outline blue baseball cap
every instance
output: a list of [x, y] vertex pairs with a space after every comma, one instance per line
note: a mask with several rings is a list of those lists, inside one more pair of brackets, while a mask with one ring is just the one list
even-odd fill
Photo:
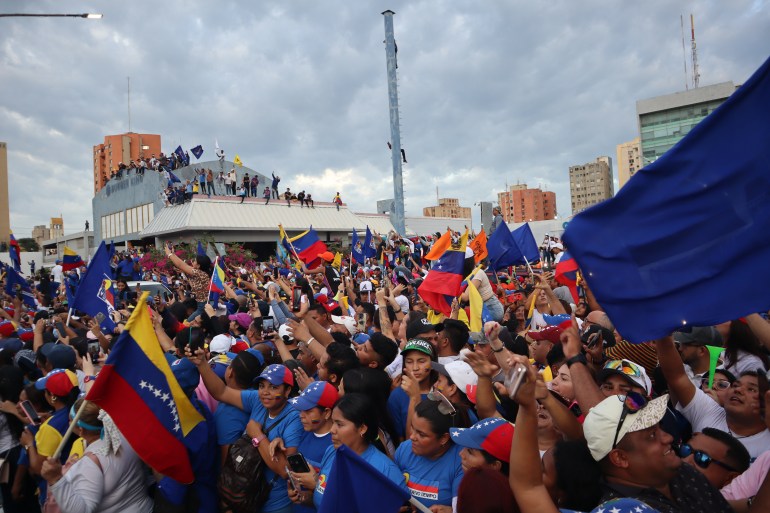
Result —
[[171, 369], [181, 388], [187, 393], [197, 388], [200, 382], [200, 375], [196, 366], [186, 358], [179, 358], [171, 364]]
[[257, 381], [264, 379], [273, 385], [287, 384], [294, 387], [294, 377], [290, 369], [284, 365], [280, 364], [273, 364], [266, 367], [257, 379]]
[[298, 411], [305, 411], [317, 407], [328, 408], [332, 408], [339, 397], [337, 389], [332, 385], [325, 381], [314, 381], [303, 391], [301, 395], [290, 400], [290, 404]]
[[485, 419], [478, 422], [469, 428], [450, 428], [451, 439], [459, 446], [483, 450], [499, 460], [505, 462], [509, 462], [512, 442], [514, 431], [514, 426], [504, 419], [498, 417]]
[[365, 342], [369, 341], [370, 337], [368, 334], [364, 333], [358, 333], [351, 339], [357, 344], [364, 344]]

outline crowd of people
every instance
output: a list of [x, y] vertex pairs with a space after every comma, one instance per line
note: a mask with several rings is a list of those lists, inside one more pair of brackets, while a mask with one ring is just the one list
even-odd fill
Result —
[[[114, 332], [106, 332], [85, 311], [69, 314], [63, 290], [37, 291], [37, 309], [26, 307], [19, 296], [5, 296], [0, 317], [0, 457], [7, 480], [0, 480], [4, 512], [32, 512], [51, 507], [63, 512], [236, 511], [248, 503], [254, 512], [311, 512], [322, 506], [339, 450], [344, 445], [413, 499], [399, 510], [466, 513], [586, 511], [733, 512], [770, 512], [770, 411], [766, 408], [770, 329], [766, 311], [711, 326], [697, 327], [638, 345], [625, 341], [584, 282], [576, 299], [554, 276], [548, 263], [539, 269], [514, 268], [493, 272], [466, 252], [463, 272], [482, 297], [487, 317], [482, 330], [471, 331], [468, 290], [452, 300], [451, 315], [439, 315], [421, 296], [420, 287], [431, 271], [429, 239], [392, 236], [374, 238], [378, 256], [360, 264], [344, 260], [336, 266], [333, 252], [320, 253], [314, 265], [271, 259], [241, 267], [225, 267], [224, 295], [211, 301], [212, 260], [203, 254], [187, 262], [166, 248], [173, 273], [142, 269], [137, 255], [117, 256]], [[204, 420], [184, 438], [195, 479], [190, 485], [150, 472], [108, 413], [88, 401], [70, 437], [63, 439], [70, 422], [135, 310], [147, 303], [157, 340], [180, 387]], [[140, 278], [164, 282], [171, 292], [146, 299], [125, 282]], [[564, 246], [549, 238], [542, 248], [557, 258]], [[246, 460], [260, 470], [254, 475], [235, 463]], [[372, 511], [377, 511], [377, 491], [371, 488]], [[723, 348], [715, 364], [709, 347]], [[357, 494], [355, 478], [342, 489]]]

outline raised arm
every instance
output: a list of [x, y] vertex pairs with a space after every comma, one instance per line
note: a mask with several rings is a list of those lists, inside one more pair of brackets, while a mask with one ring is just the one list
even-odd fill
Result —
[[655, 341], [659, 364], [668, 385], [671, 398], [673, 402], [685, 407], [691, 402], [696, 393], [696, 389], [687, 375], [685, 371], [684, 364], [680, 356], [675, 347], [673, 338], [669, 336]]
[[[572, 325], [567, 329], [562, 332], [560, 339], [563, 346], [563, 351], [566, 358], [577, 401], [582, 411], [587, 412], [594, 406], [601, 402], [605, 398], [588, 367], [582, 351], [582, 344], [578, 332], [576, 320], [573, 313], [572, 318]], [[584, 358], [578, 358], [582, 353]]]
[[748, 325], [751, 330], [760, 342], [766, 349], [770, 350], [770, 323], [758, 314], [754, 313], [745, 318]]
[[166, 246], [165, 249], [168, 260], [178, 269], [189, 277], [194, 273], [194, 269], [180, 258], [172, 251], [170, 247]]
[[243, 405], [241, 397], [241, 391], [228, 387], [214, 372], [209, 365], [204, 349], [197, 349], [193, 355], [189, 347], [185, 347], [185, 351], [186, 357], [197, 367], [206, 388], [213, 398], [218, 401], [226, 403], [243, 410]]

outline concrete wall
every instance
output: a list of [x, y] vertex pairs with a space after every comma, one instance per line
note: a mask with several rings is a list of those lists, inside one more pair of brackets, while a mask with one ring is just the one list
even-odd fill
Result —
[[[36, 263], [36, 271], [41, 268], [43, 260], [42, 252], [21, 252], [21, 270], [23, 275], [28, 276], [29, 274], [29, 264], [33, 259]], [[2, 252], [0, 255], [0, 260], [4, 264], [11, 265], [11, 260], [8, 252]], [[52, 267], [47, 265], [44, 267]]]

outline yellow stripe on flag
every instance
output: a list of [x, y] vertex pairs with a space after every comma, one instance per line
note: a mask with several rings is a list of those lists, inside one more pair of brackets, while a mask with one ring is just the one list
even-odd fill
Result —
[[467, 289], [469, 294], [470, 312], [470, 320], [469, 318], [470, 331], [475, 332], [481, 332], [483, 328], [482, 317], [482, 313], [483, 301], [478, 290], [471, 280], [468, 280], [468, 285]]

